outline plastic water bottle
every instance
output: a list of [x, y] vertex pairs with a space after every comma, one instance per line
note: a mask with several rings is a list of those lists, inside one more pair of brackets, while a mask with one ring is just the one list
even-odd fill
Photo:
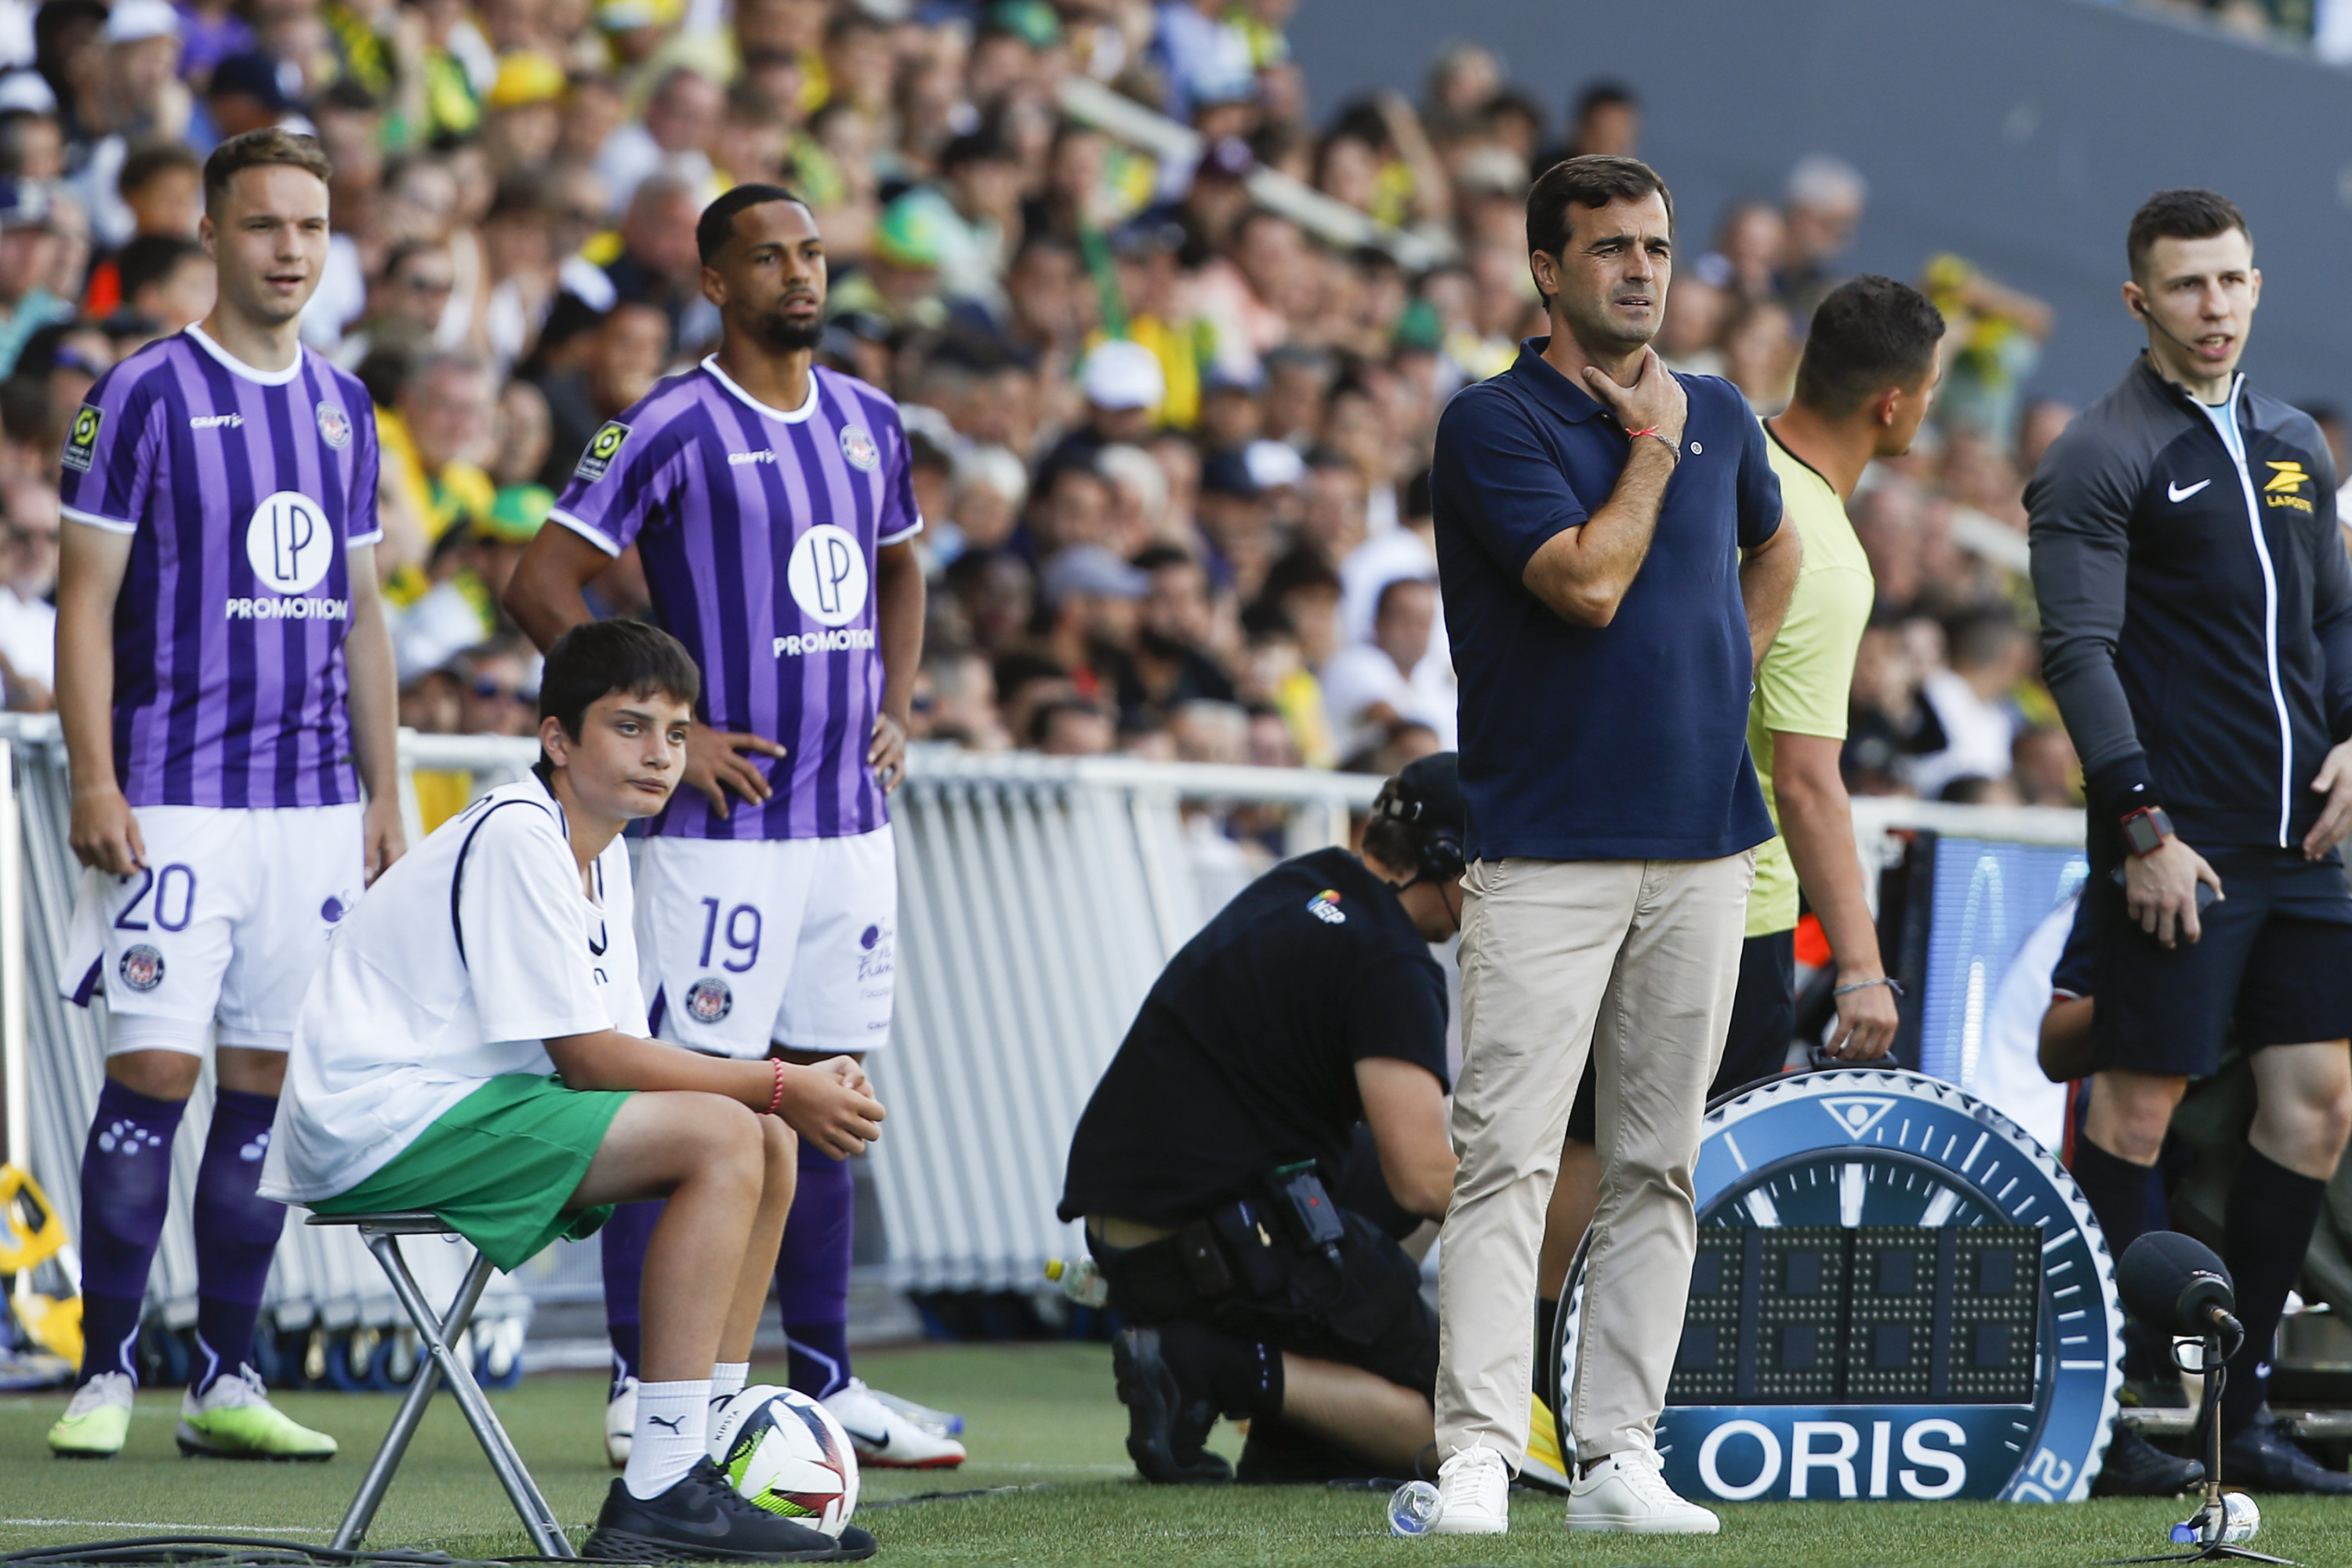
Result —
[[1075, 1259], [1051, 1258], [1045, 1263], [1044, 1272], [1046, 1279], [1060, 1285], [1063, 1294], [1074, 1303], [1089, 1308], [1100, 1308], [1108, 1304], [1108, 1286], [1092, 1258], [1081, 1258]]
[[1400, 1486], [1389, 1500], [1387, 1510], [1390, 1526], [1393, 1534], [1404, 1537], [1418, 1537], [1428, 1533], [1437, 1521], [1440, 1511], [1440, 1495], [1437, 1488], [1427, 1481], [1414, 1480]]
[[2225, 1494], [2221, 1510], [2209, 1506], [2201, 1508], [2189, 1520], [2172, 1527], [2170, 1537], [2175, 1544], [2238, 1544], [2252, 1540], [2260, 1529], [2260, 1511], [2253, 1499], [2242, 1493]]

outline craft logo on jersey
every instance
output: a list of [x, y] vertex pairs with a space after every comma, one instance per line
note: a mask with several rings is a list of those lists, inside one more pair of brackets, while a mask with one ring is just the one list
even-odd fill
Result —
[[863, 549], [852, 534], [833, 524], [818, 524], [809, 529], [795, 543], [787, 566], [787, 582], [793, 597], [804, 614], [824, 626], [838, 626], [856, 617], [865, 607], [868, 588], [868, 574]]
[[841, 433], [840, 443], [845, 458], [851, 466], [863, 472], [873, 472], [881, 459], [878, 447], [874, 438], [863, 426], [853, 425], [844, 427]]
[[331, 448], [340, 450], [347, 447], [352, 436], [352, 423], [346, 412], [339, 405], [322, 401], [316, 405], [316, 417], [321, 437]]
[[2311, 512], [2315, 510], [2313, 500], [2297, 492], [2313, 480], [2299, 461], [2284, 461], [2270, 460], [2265, 465], [2273, 470], [2273, 476], [2263, 487], [2267, 506], [2283, 507]]
[[334, 538], [328, 519], [316, 502], [297, 491], [274, 492], [260, 503], [248, 524], [247, 549], [247, 560], [259, 584], [282, 595], [300, 595], [317, 584], [328, 573], [334, 552]]
[[694, 982], [687, 991], [685, 1005], [688, 1015], [696, 1022], [706, 1025], [714, 1025], [725, 1019], [731, 1013], [732, 1002], [731, 991], [725, 982], [716, 977], [707, 976]]
[[166, 967], [164, 957], [157, 948], [142, 942], [129, 948], [122, 953], [119, 964], [119, 972], [123, 984], [132, 990], [142, 993], [154, 991], [163, 980]]
[[1335, 889], [1326, 889], [1318, 894], [1305, 906], [1307, 912], [1328, 924], [1335, 925], [1345, 923], [1347, 916], [1339, 907], [1341, 897]]
[[92, 465], [95, 444], [102, 425], [104, 410], [84, 405], [77, 414], [62, 459], [64, 467], [79, 472], [89, 472]]
[[630, 426], [616, 421], [609, 421], [597, 431], [584, 450], [575, 471], [576, 478], [592, 482], [601, 479], [608, 470], [630, 434]]

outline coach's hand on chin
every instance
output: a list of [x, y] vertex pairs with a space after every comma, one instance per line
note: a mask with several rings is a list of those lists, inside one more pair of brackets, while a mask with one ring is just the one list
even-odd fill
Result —
[[840, 1055], [809, 1066], [785, 1064], [778, 1114], [800, 1137], [836, 1161], [858, 1154], [879, 1137], [886, 1109], [870, 1093], [870, 1083], [856, 1058]]

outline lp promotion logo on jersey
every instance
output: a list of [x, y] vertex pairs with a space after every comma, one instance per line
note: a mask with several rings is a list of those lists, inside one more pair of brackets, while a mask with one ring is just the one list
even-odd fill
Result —
[[305, 596], [328, 575], [338, 550], [332, 523], [316, 501], [299, 492], [288, 490], [273, 493], [259, 503], [247, 526], [246, 556], [258, 587], [274, 595], [228, 599], [226, 611], [231, 619], [348, 619], [348, 600]]
[[[840, 627], [863, 614], [868, 598], [869, 576], [863, 551], [853, 534], [831, 523], [812, 526], [796, 542], [787, 565], [787, 584], [796, 604], [807, 617], [828, 628]], [[871, 650], [877, 645], [874, 629], [868, 627], [777, 637], [773, 651], [780, 658], [823, 652]]]

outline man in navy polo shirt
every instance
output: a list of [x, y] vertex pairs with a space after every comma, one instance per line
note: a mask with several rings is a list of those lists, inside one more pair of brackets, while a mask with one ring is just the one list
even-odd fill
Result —
[[1496, 1533], [1507, 1529], [1507, 1481], [1525, 1458], [1537, 1255], [1565, 1125], [1588, 1051], [1596, 1062], [1601, 1198], [1591, 1229], [1580, 1362], [1570, 1418], [1578, 1462], [1567, 1513], [1570, 1530], [1714, 1533], [1717, 1516], [1676, 1497], [1661, 1476], [1653, 1436], [1681, 1331], [1696, 1235], [1691, 1181], [1706, 1089], [1726, 1037], [1757, 846], [1773, 833], [1745, 743], [1752, 672], [1787, 606], [1801, 557], [1754, 414], [1727, 381], [1671, 374], [1648, 345], [1661, 321], [1671, 269], [1671, 198], [1655, 172], [1633, 159], [1592, 154], [1556, 164], [1529, 192], [1530, 264], [1553, 331], [1526, 343], [1512, 369], [1456, 396], [1440, 421], [1433, 478], [1441, 574], [1460, 689], [1461, 773], [1471, 817], [1461, 952], [1465, 1050], [1452, 1120], [1461, 1165], [1444, 1235], [1436, 1425], [1444, 1533]]

